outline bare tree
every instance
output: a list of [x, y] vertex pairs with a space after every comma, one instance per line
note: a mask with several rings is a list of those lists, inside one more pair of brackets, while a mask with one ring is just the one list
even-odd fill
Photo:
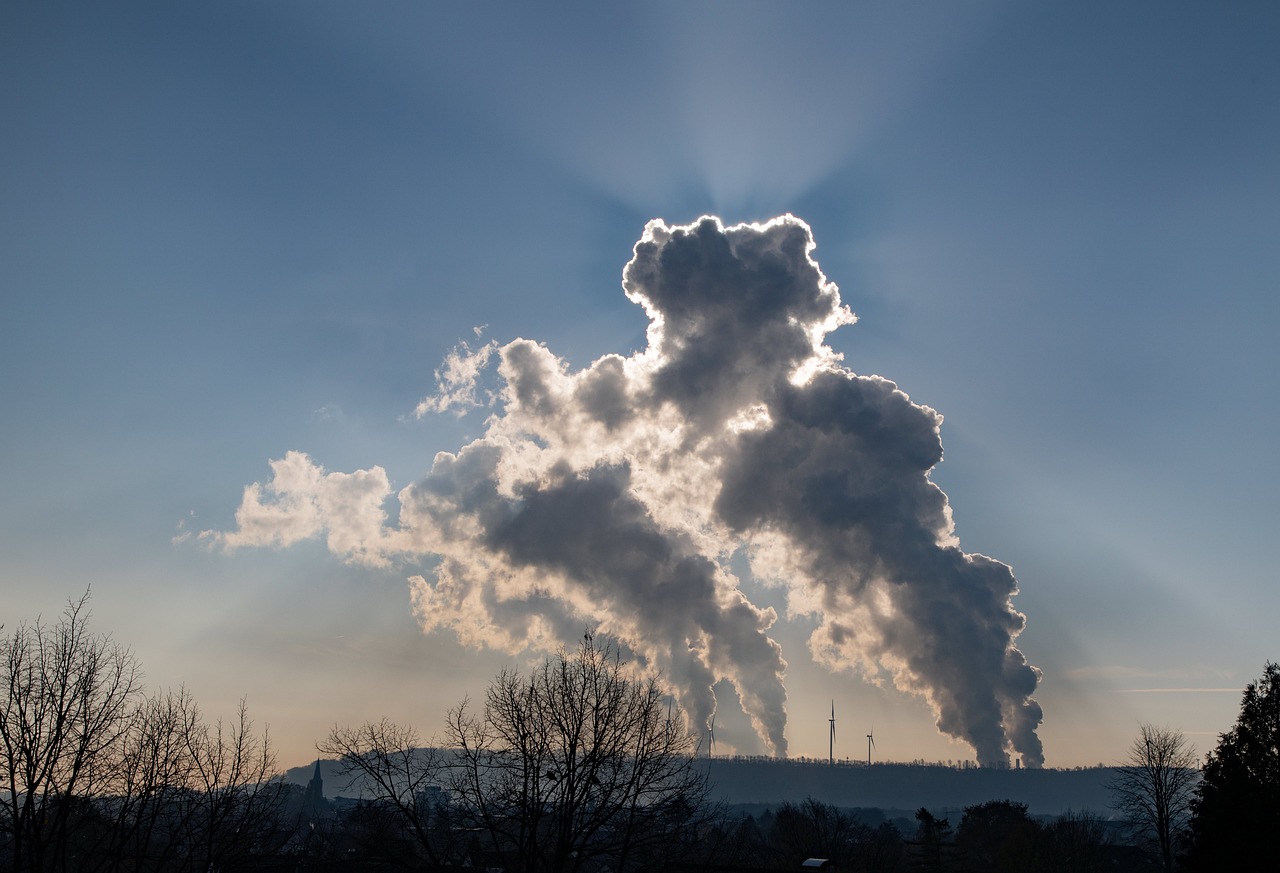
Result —
[[180, 836], [190, 832], [194, 806], [191, 793], [195, 780], [195, 768], [188, 739], [197, 731], [201, 716], [190, 693], [183, 688], [150, 696], [132, 712], [127, 731], [122, 735], [115, 773], [109, 793], [99, 810], [111, 822], [105, 844], [95, 850], [109, 870], [164, 870], [180, 849]]
[[316, 746], [321, 754], [338, 760], [343, 774], [348, 777], [348, 786], [371, 800], [372, 808], [360, 812], [362, 820], [390, 824], [395, 828], [394, 840], [383, 832], [381, 841], [385, 847], [397, 842], [411, 843], [421, 855], [433, 865], [439, 864], [449, 851], [451, 834], [448, 826], [448, 809], [440, 790], [444, 764], [438, 749], [421, 747], [416, 731], [410, 726], [401, 726], [384, 719], [379, 722], [368, 722], [358, 727], [335, 727], [326, 740]]
[[191, 838], [188, 842], [187, 856], [194, 859], [196, 870], [215, 869], [229, 862], [240, 862], [245, 856], [274, 850], [276, 841], [284, 841], [280, 829], [280, 815], [285, 795], [268, 732], [256, 736], [245, 703], [242, 699], [234, 721], [219, 720], [210, 726], [196, 719], [186, 739], [194, 778], [188, 796], [196, 807], [189, 817]]
[[504, 867], [524, 873], [575, 871], [605, 863], [621, 873], [657, 865], [686, 846], [707, 815], [708, 775], [695, 759], [696, 739], [667, 719], [661, 689], [655, 677], [633, 678], [613, 647], [597, 645], [589, 633], [573, 653], [563, 650], [527, 675], [506, 669], [490, 684], [483, 713], [474, 713], [465, 702], [448, 715], [447, 738], [458, 751], [449, 786], [460, 805], [489, 836], [493, 851], [502, 856]]
[[271, 839], [281, 837], [277, 812], [283, 797], [268, 736], [255, 736], [243, 701], [236, 722], [207, 725], [186, 689], [146, 697], [141, 688], [140, 669], [132, 653], [107, 636], [89, 632], [87, 594], [69, 603], [58, 623], [23, 623], [0, 641], [0, 868], [30, 873], [57, 870], [99, 871], [204, 870], [225, 860], [271, 848]]
[[88, 592], [78, 600], [70, 601], [58, 622], [51, 626], [38, 619], [32, 624], [20, 623], [9, 637], [0, 638], [0, 808], [0, 823], [14, 870], [38, 871], [66, 866], [65, 852], [79, 817], [75, 811], [83, 802], [102, 795], [111, 784], [119, 741], [129, 726], [131, 710], [141, 693], [139, 667], [133, 654], [107, 636], [89, 632]]
[[789, 801], [782, 803], [775, 813], [769, 835], [769, 841], [775, 855], [774, 862], [780, 868], [795, 868], [808, 857], [823, 857], [841, 867], [847, 867], [870, 837], [873, 831], [853, 815], [829, 803], [808, 797], [798, 804]]
[[1108, 786], [1113, 795], [1115, 808], [1124, 814], [1138, 833], [1151, 841], [1158, 852], [1164, 871], [1172, 871], [1189, 816], [1190, 805], [1199, 776], [1196, 754], [1181, 731], [1143, 724], [1125, 759]]
[[1106, 823], [1102, 817], [1088, 810], [1075, 811], [1069, 810], [1052, 822], [1045, 825], [1041, 835], [1041, 846], [1038, 868], [1046, 873], [1093, 873], [1107, 869], [1106, 851], [1111, 842]]

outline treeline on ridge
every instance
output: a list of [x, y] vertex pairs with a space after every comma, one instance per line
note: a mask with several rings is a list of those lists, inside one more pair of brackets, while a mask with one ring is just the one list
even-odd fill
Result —
[[243, 703], [233, 720], [207, 720], [188, 691], [146, 691], [136, 659], [128, 649], [88, 628], [87, 596], [70, 603], [56, 624], [23, 622], [0, 638], [0, 873], [212, 873], [218, 871], [502, 870], [511, 873], [636, 873], [663, 870], [787, 870], [811, 864], [852, 871], [975, 871], [1214, 870], [1227, 858], [1242, 861], [1280, 821], [1280, 668], [1268, 662], [1262, 679], [1246, 688], [1240, 719], [1199, 768], [1177, 732], [1145, 726], [1112, 785], [1126, 821], [1114, 823], [1084, 809], [1048, 820], [1032, 817], [1023, 803], [1000, 799], [967, 805], [957, 823], [920, 806], [911, 821], [874, 819], [814, 797], [782, 803], [758, 816], [739, 814], [713, 800], [713, 773], [697, 756], [697, 739], [669, 716], [661, 686], [590, 635], [529, 671], [504, 670], [490, 683], [482, 703], [463, 702], [450, 711], [441, 737], [421, 739], [413, 728], [383, 720], [336, 728], [316, 748], [338, 762], [354, 800], [334, 805], [319, 790], [284, 782], [266, 731], [256, 732]]

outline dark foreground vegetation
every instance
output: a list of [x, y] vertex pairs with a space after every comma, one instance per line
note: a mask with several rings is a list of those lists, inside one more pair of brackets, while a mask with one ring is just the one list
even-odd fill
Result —
[[147, 692], [132, 652], [88, 628], [86, 599], [71, 603], [57, 623], [23, 623], [0, 637], [0, 873], [213, 873], [219, 871], [503, 870], [511, 873], [837, 869], [863, 873], [923, 871], [1045, 871], [1246, 870], [1280, 827], [1280, 666], [1268, 663], [1262, 679], [1246, 688], [1238, 721], [1199, 767], [1179, 732], [1144, 725], [1111, 787], [1123, 822], [1085, 811], [1037, 819], [1023, 803], [1002, 799], [967, 805], [956, 821], [921, 806], [911, 818], [847, 809], [811, 797], [747, 815], [712, 801], [711, 774], [696, 758], [696, 741], [668, 712], [657, 680], [639, 674], [591, 636], [530, 672], [504, 671], [493, 680], [481, 706], [465, 701], [449, 714], [442, 742], [421, 742], [414, 729], [384, 721], [336, 729], [319, 746], [320, 753], [339, 760], [351, 800], [327, 801], [317, 774], [307, 789], [282, 781], [266, 732], [256, 734], [244, 706], [231, 721], [206, 719], [186, 690]]

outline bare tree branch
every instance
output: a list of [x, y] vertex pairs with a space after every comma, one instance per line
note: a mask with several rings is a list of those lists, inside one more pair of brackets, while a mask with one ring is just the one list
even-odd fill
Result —
[[357, 727], [335, 727], [326, 740], [316, 747], [321, 754], [339, 760], [342, 773], [348, 777], [348, 786], [393, 812], [402, 832], [414, 842], [424, 857], [434, 865], [439, 864], [450, 846], [448, 829], [434, 826], [448, 815], [440, 791], [442, 760], [438, 748], [422, 748], [415, 730], [410, 726], [401, 726], [384, 719], [379, 722], [367, 722]]
[[1129, 820], [1138, 834], [1150, 840], [1158, 852], [1165, 872], [1173, 869], [1190, 812], [1190, 804], [1199, 776], [1198, 762], [1193, 749], [1180, 731], [1142, 724], [1139, 733], [1109, 787], [1114, 797], [1114, 804]]
[[653, 677], [634, 678], [611, 646], [599, 646], [589, 634], [574, 652], [563, 651], [528, 674], [504, 669], [489, 686], [483, 714], [473, 713], [465, 702], [449, 714], [447, 740], [459, 751], [449, 786], [463, 809], [489, 837], [490, 847], [508, 869], [527, 871], [575, 871], [604, 864], [623, 872], [659, 865], [678, 851], [707, 818], [708, 776], [695, 760], [696, 739], [667, 721], [659, 682]]
[[51, 626], [38, 619], [34, 624], [20, 623], [9, 637], [0, 638], [0, 824], [16, 869], [44, 870], [64, 865], [66, 849], [78, 817], [71, 815], [76, 802], [98, 797], [110, 786], [118, 743], [128, 728], [131, 708], [140, 695], [140, 670], [133, 654], [107, 636], [89, 632], [88, 591], [77, 600], [70, 601], [58, 622]]

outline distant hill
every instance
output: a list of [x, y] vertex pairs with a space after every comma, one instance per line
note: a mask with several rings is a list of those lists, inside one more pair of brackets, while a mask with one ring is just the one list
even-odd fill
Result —
[[[714, 786], [713, 795], [734, 804], [775, 804], [786, 800], [799, 801], [809, 796], [841, 807], [915, 810], [923, 805], [932, 810], [958, 809], [992, 800], [1010, 800], [1026, 804], [1033, 815], [1057, 815], [1069, 810], [1087, 809], [1102, 815], [1114, 815], [1107, 784], [1116, 771], [1112, 768], [1017, 770], [977, 768], [960, 769], [941, 765], [878, 763], [869, 768], [865, 764], [846, 762], [835, 763], [759, 758], [716, 758], [699, 762], [708, 767]], [[326, 798], [348, 793], [345, 777], [339, 775], [337, 761], [320, 762]], [[314, 762], [287, 770], [285, 780], [305, 786], [314, 773]]]
[[[341, 774], [338, 760], [320, 760], [321, 777], [323, 782], [323, 795], [330, 800], [337, 796], [354, 794], [355, 792], [347, 790], [347, 777]], [[316, 761], [313, 760], [304, 765], [290, 768], [284, 772], [284, 782], [306, 786], [314, 776]]]
[[786, 800], [799, 801], [809, 796], [842, 807], [958, 809], [992, 800], [1009, 800], [1026, 803], [1032, 815], [1057, 815], [1066, 811], [1087, 809], [1103, 815], [1113, 814], [1107, 783], [1114, 775], [1114, 768], [1016, 770], [979, 768], [962, 769], [938, 765], [878, 763], [869, 768], [863, 764], [761, 759], [725, 758], [710, 761], [710, 771], [716, 794], [732, 803], [774, 803]]

